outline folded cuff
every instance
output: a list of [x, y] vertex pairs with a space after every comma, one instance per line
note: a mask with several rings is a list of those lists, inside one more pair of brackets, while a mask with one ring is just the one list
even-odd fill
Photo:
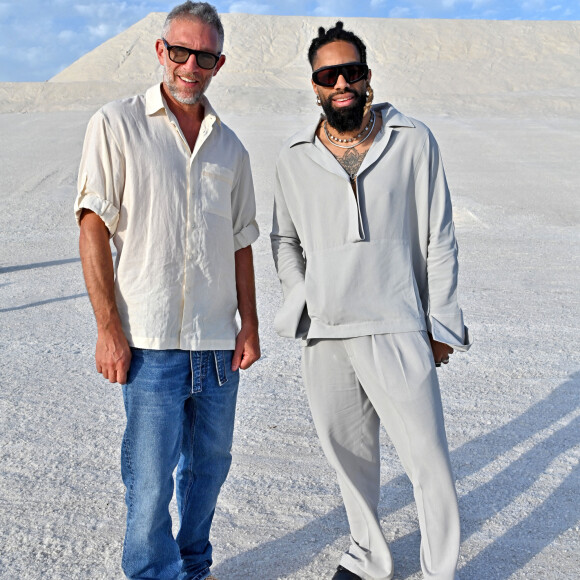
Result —
[[250, 224], [245, 227], [239, 232], [234, 235], [234, 250], [236, 251], [244, 248], [250, 245], [259, 238], [259, 229], [256, 221], [254, 219]]
[[461, 336], [451, 328], [451, 324], [448, 326], [433, 316], [429, 316], [430, 331], [434, 340], [449, 345], [455, 350], [462, 352], [467, 352], [474, 342], [470, 339], [468, 327], [463, 325], [462, 316], [460, 318], [461, 320], [460, 325], [455, 324], [453, 327], [459, 327]]
[[119, 218], [119, 210], [110, 202], [101, 198], [94, 194], [87, 194], [75, 203], [75, 217], [78, 225], [80, 222], [80, 217], [83, 209], [91, 210], [95, 213], [102, 219], [109, 231], [111, 238], [117, 229]]

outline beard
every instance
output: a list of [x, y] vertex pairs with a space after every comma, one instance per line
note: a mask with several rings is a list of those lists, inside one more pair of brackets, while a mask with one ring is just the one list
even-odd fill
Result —
[[189, 89], [178, 86], [175, 80], [176, 75], [175, 71], [169, 71], [167, 67], [164, 67], [164, 83], [175, 100], [183, 104], [190, 105], [194, 105], [198, 103], [203, 96], [211, 81], [212, 75], [208, 76], [206, 80], [195, 78], [200, 82]]
[[[350, 132], [358, 129], [361, 127], [364, 115], [364, 109], [366, 102], [366, 91], [360, 93], [351, 88], [331, 94], [326, 100], [321, 99], [321, 105], [329, 125], [340, 133]], [[355, 101], [351, 106], [337, 109], [332, 105], [332, 98], [340, 94], [346, 94], [350, 93], [355, 96]]]

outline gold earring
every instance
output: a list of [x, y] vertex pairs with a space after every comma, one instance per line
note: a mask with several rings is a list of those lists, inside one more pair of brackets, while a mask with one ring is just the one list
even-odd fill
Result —
[[366, 95], [367, 93], [367, 97], [365, 105], [363, 112], [363, 116], [364, 116], [370, 111], [372, 104], [372, 103], [374, 96], [374, 92], [370, 85], [368, 85]]

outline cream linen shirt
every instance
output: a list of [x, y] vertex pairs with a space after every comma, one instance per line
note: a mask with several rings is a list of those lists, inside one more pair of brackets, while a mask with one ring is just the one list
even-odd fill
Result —
[[276, 329], [282, 336], [316, 338], [345, 338], [376, 334], [429, 330], [437, 340], [464, 351], [469, 347], [469, 338], [457, 300], [457, 246], [453, 228], [451, 200], [437, 143], [428, 128], [419, 122], [408, 118], [387, 103], [373, 107], [384, 123], [361, 164], [356, 181], [357, 197], [353, 193], [348, 175], [330, 152], [317, 138], [313, 127], [295, 134], [282, 149], [277, 164], [277, 182], [271, 238], [274, 258], [284, 294], [284, 303], [275, 320]]
[[115, 286], [116, 300], [124, 331], [130, 345], [140, 348], [198, 350], [233, 349], [235, 345], [237, 301], [234, 252], [255, 242], [259, 235], [255, 214], [255, 201], [248, 153], [234, 133], [221, 121], [205, 96], [203, 102], [205, 115], [192, 153], [176, 119], [164, 101], [159, 84], [141, 95], [107, 104], [92, 117], [88, 124], [80, 166], [75, 210], [77, 222], [84, 207], [101, 216], [109, 231], [117, 251], [115, 266]]

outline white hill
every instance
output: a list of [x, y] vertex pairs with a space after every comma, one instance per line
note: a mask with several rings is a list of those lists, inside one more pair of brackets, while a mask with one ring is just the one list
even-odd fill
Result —
[[[435, 113], [484, 112], [525, 115], [544, 114], [571, 114], [580, 111], [580, 55], [580, 22], [429, 20], [344, 18], [345, 26], [362, 36], [368, 47], [368, 61], [374, 73], [373, 82], [377, 97]], [[249, 106], [299, 113], [312, 106], [307, 49], [319, 26], [331, 26], [336, 18], [224, 14], [226, 64], [210, 88], [213, 100], [226, 101], [239, 113]], [[96, 108], [105, 101], [142, 90], [160, 78], [160, 69], [154, 51], [154, 41], [159, 36], [165, 13], [153, 13], [84, 56], [46, 83], [0, 83], [0, 112]]]

